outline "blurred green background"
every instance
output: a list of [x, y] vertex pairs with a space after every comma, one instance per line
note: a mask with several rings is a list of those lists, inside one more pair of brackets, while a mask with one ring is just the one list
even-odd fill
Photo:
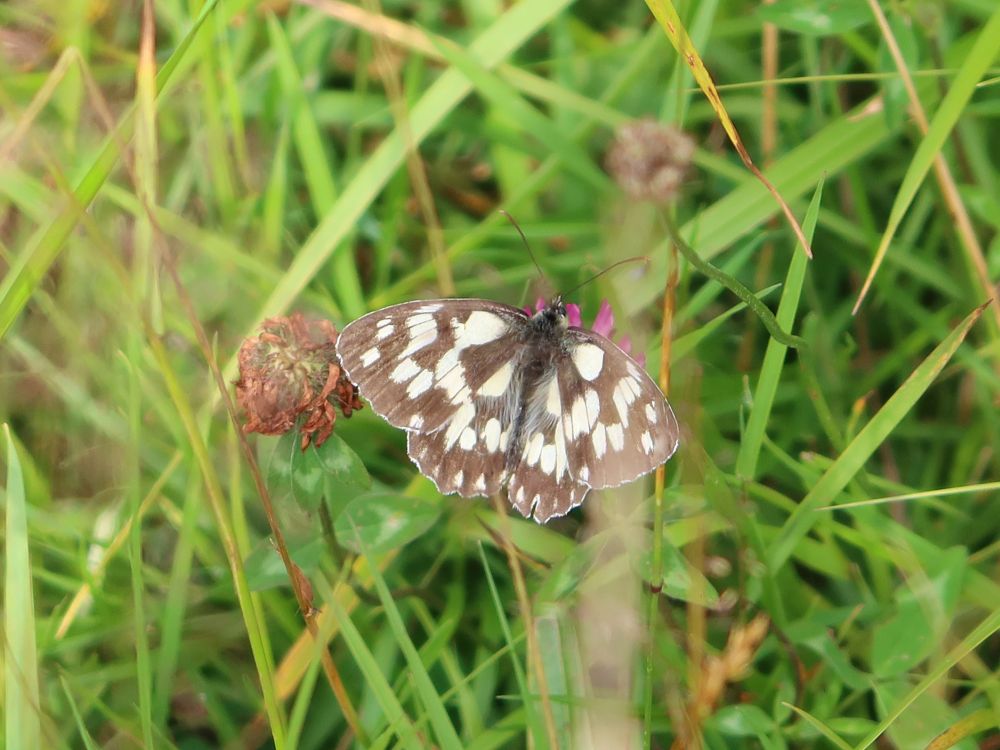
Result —
[[[751, 155], [806, 227], [815, 257], [808, 263], [776, 201], [744, 165], [667, 32], [668, 3], [549, 0], [428, 2], [11, 0], [0, 7], [0, 396], [4, 436], [4, 748], [692, 747], [719, 748], [999, 748], [1000, 506], [1000, 306], [985, 307], [1000, 275], [1000, 12], [994, 0], [679, 1], [676, 10]], [[524, 305], [635, 254], [651, 262], [616, 270], [574, 294], [589, 322], [605, 298], [655, 378], [660, 371], [664, 289], [677, 272], [670, 331], [670, 397], [684, 432], [658, 505], [653, 478], [590, 496], [583, 508], [542, 528], [486, 501], [441, 497], [405, 458], [405, 435], [362, 409], [319, 450], [297, 451], [298, 438], [248, 437], [256, 462], [248, 461], [226, 406], [239, 346], [268, 317], [298, 311], [342, 325], [370, 309], [410, 299], [474, 295]], [[693, 164], [669, 209], [630, 199], [603, 167], [616, 130], [641, 117], [675, 125], [695, 139]], [[785, 351], [732, 293], [670, 252], [667, 216], [699, 255], [752, 289], [808, 347]], [[301, 615], [269, 516], [302, 574], [298, 588], [315, 610]], [[546, 275], [542, 281], [499, 207], [517, 217]]]

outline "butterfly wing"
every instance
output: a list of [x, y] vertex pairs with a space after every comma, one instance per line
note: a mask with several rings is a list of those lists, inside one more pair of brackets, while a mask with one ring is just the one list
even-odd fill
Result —
[[610, 340], [592, 331], [571, 328], [566, 335], [566, 355], [557, 365], [557, 380], [561, 398], [562, 430], [565, 440], [568, 466], [576, 479], [592, 488], [616, 487], [651, 471], [669, 459], [678, 447], [680, 433], [678, 423], [666, 398], [642, 367]]
[[433, 432], [409, 431], [407, 441], [408, 454], [419, 470], [433, 481], [442, 494], [458, 493], [464, 497], [487, 496], [497, 493], [505, 480], [505, 453], [510, 435], [510, 419], [505, 417], [506, 397], [479, 397], [465, 403], [444, 426]]
[[583, 501], [589, 489], [618, 486], [650, 471], [673, 455], [679, 441], [679, 426], [665, 397], [641, 367], [611, 341], [591, 331], [571, 329], [566, 332], [560, 354], [555, 358], [551, 371], [541, 378], [535, 391], [526, 398], [522, 448], [519, 461], [510, 478], [508, 493], [510, 501], [524, 516], [533, 516], [539, 523], [564, 514]]
[[[526, 313], [513, 307], [480, 299], [448, 299], [404, 303], [375, 311], [352, 322], [341, 331], [337, 340], [337, 353], [344, 370], [376, 412], [394, 426], [423, 433], [440, 429], [458, 418], [464, 419], [463, 428], [477, 423], [475, 401], [478, 393], [490, 398], [505, 396], [516, 375], [509, 336], [527, 323]], [[468, 407], [473, 404], [471, 417]]]

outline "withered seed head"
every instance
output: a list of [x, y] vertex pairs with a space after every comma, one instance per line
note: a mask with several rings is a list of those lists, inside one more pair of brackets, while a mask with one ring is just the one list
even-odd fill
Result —
[[244, 431], [272, 435], [283, 434], [294, 428], [302, 415], [300, 427], [303, 450], [313, 440], [318, 447], [331, 435], [336, 419], [335, 405], [347, 417], [361, 406], [355, 386], [347, 380], [338, 364], [335, 349], [337, 330], [326, 320], [307, 321], [299, 312], [290, 316], [268, 319], [262, 325], [260, 334], [243, 342], [238, 356], [240, 376], [235, 385], [239, 403], [248, 416]]
[[694, 141], [677, 128], [648, 119], [627, 123], [618, 129], [615, 138], [606, 155], [605, 164], [609, 172], [623, 190], [634, 199], [665, 203], [672, 201], [679, 191], [694, 153]]

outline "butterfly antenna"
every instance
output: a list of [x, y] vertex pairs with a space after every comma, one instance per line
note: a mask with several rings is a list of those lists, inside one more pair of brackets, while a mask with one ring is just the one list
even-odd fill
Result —
[[592, 282], [616, 268], [629, 263], [640, 262], [647, 264], [651, 261], [648, 256], [635, 256], [618, 261], [600, 271], [568, 291], [560, 295], [563, 298], [565, 298]]
[[521, 237], [522, 241], [538, 272], [540, 278], [544, 281], [545, 276], [526, 238], [525, 234], [513, 216], [503, 209], [498, 209], [498, 212], [504, 216], [513, 226]]

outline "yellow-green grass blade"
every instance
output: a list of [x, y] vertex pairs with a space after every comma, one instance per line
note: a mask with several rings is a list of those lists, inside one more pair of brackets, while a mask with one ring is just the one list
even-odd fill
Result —
[[[753, 480], [765, 431], [780, 379], [788, 347], [772, 337], [768, 343], [763, 361], [750, 415], [741, 441], [736, 463], [736, 475]], [[793, 251], [776, 317], [781, 330], [791, 332], [797, 309], [806, 270], [806, 261], [804, 253]], [[815, 192], [803, 222], [803, 230], [807, 238], [811, 241], [817, 221], [822, 196], [823, 186], [822, 181]]]
[[[69, 195], [64, 196], [54, 218], [36, 232], [16, 259], [0, 284], [0, 339], [5, 336], [62, 250], [65, 242], [75, 227], [80, 216], [95, 198], [118, 163], [122, 147], [128, 140], [135, 112], [134, 108], [126, 113], [112, 134], [108, 136], [94, 161]], [[156, 78], [156, 88], [159, 95], [163, 92], [204, 22], [217, 4], [218, 0], [208, 0], [179, 46], [160, 69]]]
[[[286, 116], [290, 120], [293, 140], [300, 165], [304, 175], [314, 213], [320, 217], [335, 203], [337, 195], [334, 176], [310, 102], [305, 98], [305, 88], [290, 45], [281, 25], [273, 15], [268, 15], [267, 22], [269, 37], [277, 57], [277, 68], [287, 108]], [[333, 285], [340, 305], [346, 315], [352, 318], [361, 316], [366, 310], [359, 274], [351, 252], [333, 252]], [[341, 241], [345, 246], [350, 244], [350, 233]]]
[[5, 496], [4, 563], [4, 617], [5, 743], [6, 748], [41, 748], [41, 708], [39, 691], [37, 646], [35, 633], [36, 625], [32, 584], [27, 515], [27, 501], [20, 460], [9, 426], [5, 424], [3, 428], [6, 441], [7, 471]]
[[787, 520], [779, 537], [772, 546], [768, 562], [771, 572], [776, 572], [786, 563], [796, 545], [809, 531], [817, 520], [824, 517], [819, 508], [831, 504], [840, 491], [844, 489], [868, 459], [907, 415], [949, 361], [985, 308], [981, 305], [971, 313], [934, 349], [850, 443], [833, 464], [821, 477]]
[[[377, 594], [381, 602], [391, 630], [409, 668], [409, 676], [413, 681], [415, 690], [426, 710], [440, 747], [460, 750], [462, 745], [438, 692], [426, 669], [423, 661], [407, 631], [406, 625], [377, 565], [373, 564], [369, 567]], [[361, 534], [357, 534], [358, 543], [365, 549]]]
[[930, 688], [959, 662], [1000, 629], [1000, 609], [994, 609], [989, 616], [967, 635], [939, 662], [933, 666], [921, 680], [892, 708], [878, 725], [855, 746], [855, 750], [863, 750], [873, 745], [876, 741], [916, 699]]
[[965, 109], [979, 82], [1000, 51], [1000, 5], [995, 11], [981, 30], [954, 78], [947, 87], [947, 91], [930, 123], [926, 134], [917, 149], [903, 179], [892, 206], [886, 228], [878, 247], [870, 270], [855, 307], [855, 313], [863, 300], [897, 230], [933, 163]]
[[[403, 163], [408, 148], [418, 145], [470, 92], [471, 84], [458, 70], [448, 70], [436, 80], [410, 110], [408, 138], [397, 127], [367, 159], [323, 217], [319, 224], [299, 251], [291, 266], [257, 314], [251, 331], [264, 319], [284, 312], [341, 244], [344, 238]], [[471, 44], [468, 52], [488, 70], [502, 61], [569, 4], [571, 0], [546, 0], [514, 5]], [[225, 367], [225, 378], [232, 379], [236, 372], [235, 354]]]
[[[801, 145], [791, 150], [766, 170], [766, 175], [787, 200], [798, 198], [816, 185], [824, 176], [831, 177], [850, 165], [860, 160], [882, 143], [892, 133], [884, 117], [865, 116], [864, 104], [832, 122]], [[681, 234], [704, 260], [713, 258], [742, 236], [766, 222], [777, 210], [773, 198], [758, 181], [748, 178], [730, 193], [695, 216], [681, 227]], [[653, 251], [648, 273], [622, 300], [626, 313], [633, 314], [652, 305], [662, 292], [662, 280], [666, 272], [667, 247], [665, 243]]]
[[338, 624], [341, 636], [365, 679], [368, 687], [381, 707], [389, 724], [399, 737], [401, 746], [408, 748], [422, 748], [412, 722], [387, 681], [365, 639], [346, 611], [332, 592], [324, 591], [325, 600], [331, 613]]

